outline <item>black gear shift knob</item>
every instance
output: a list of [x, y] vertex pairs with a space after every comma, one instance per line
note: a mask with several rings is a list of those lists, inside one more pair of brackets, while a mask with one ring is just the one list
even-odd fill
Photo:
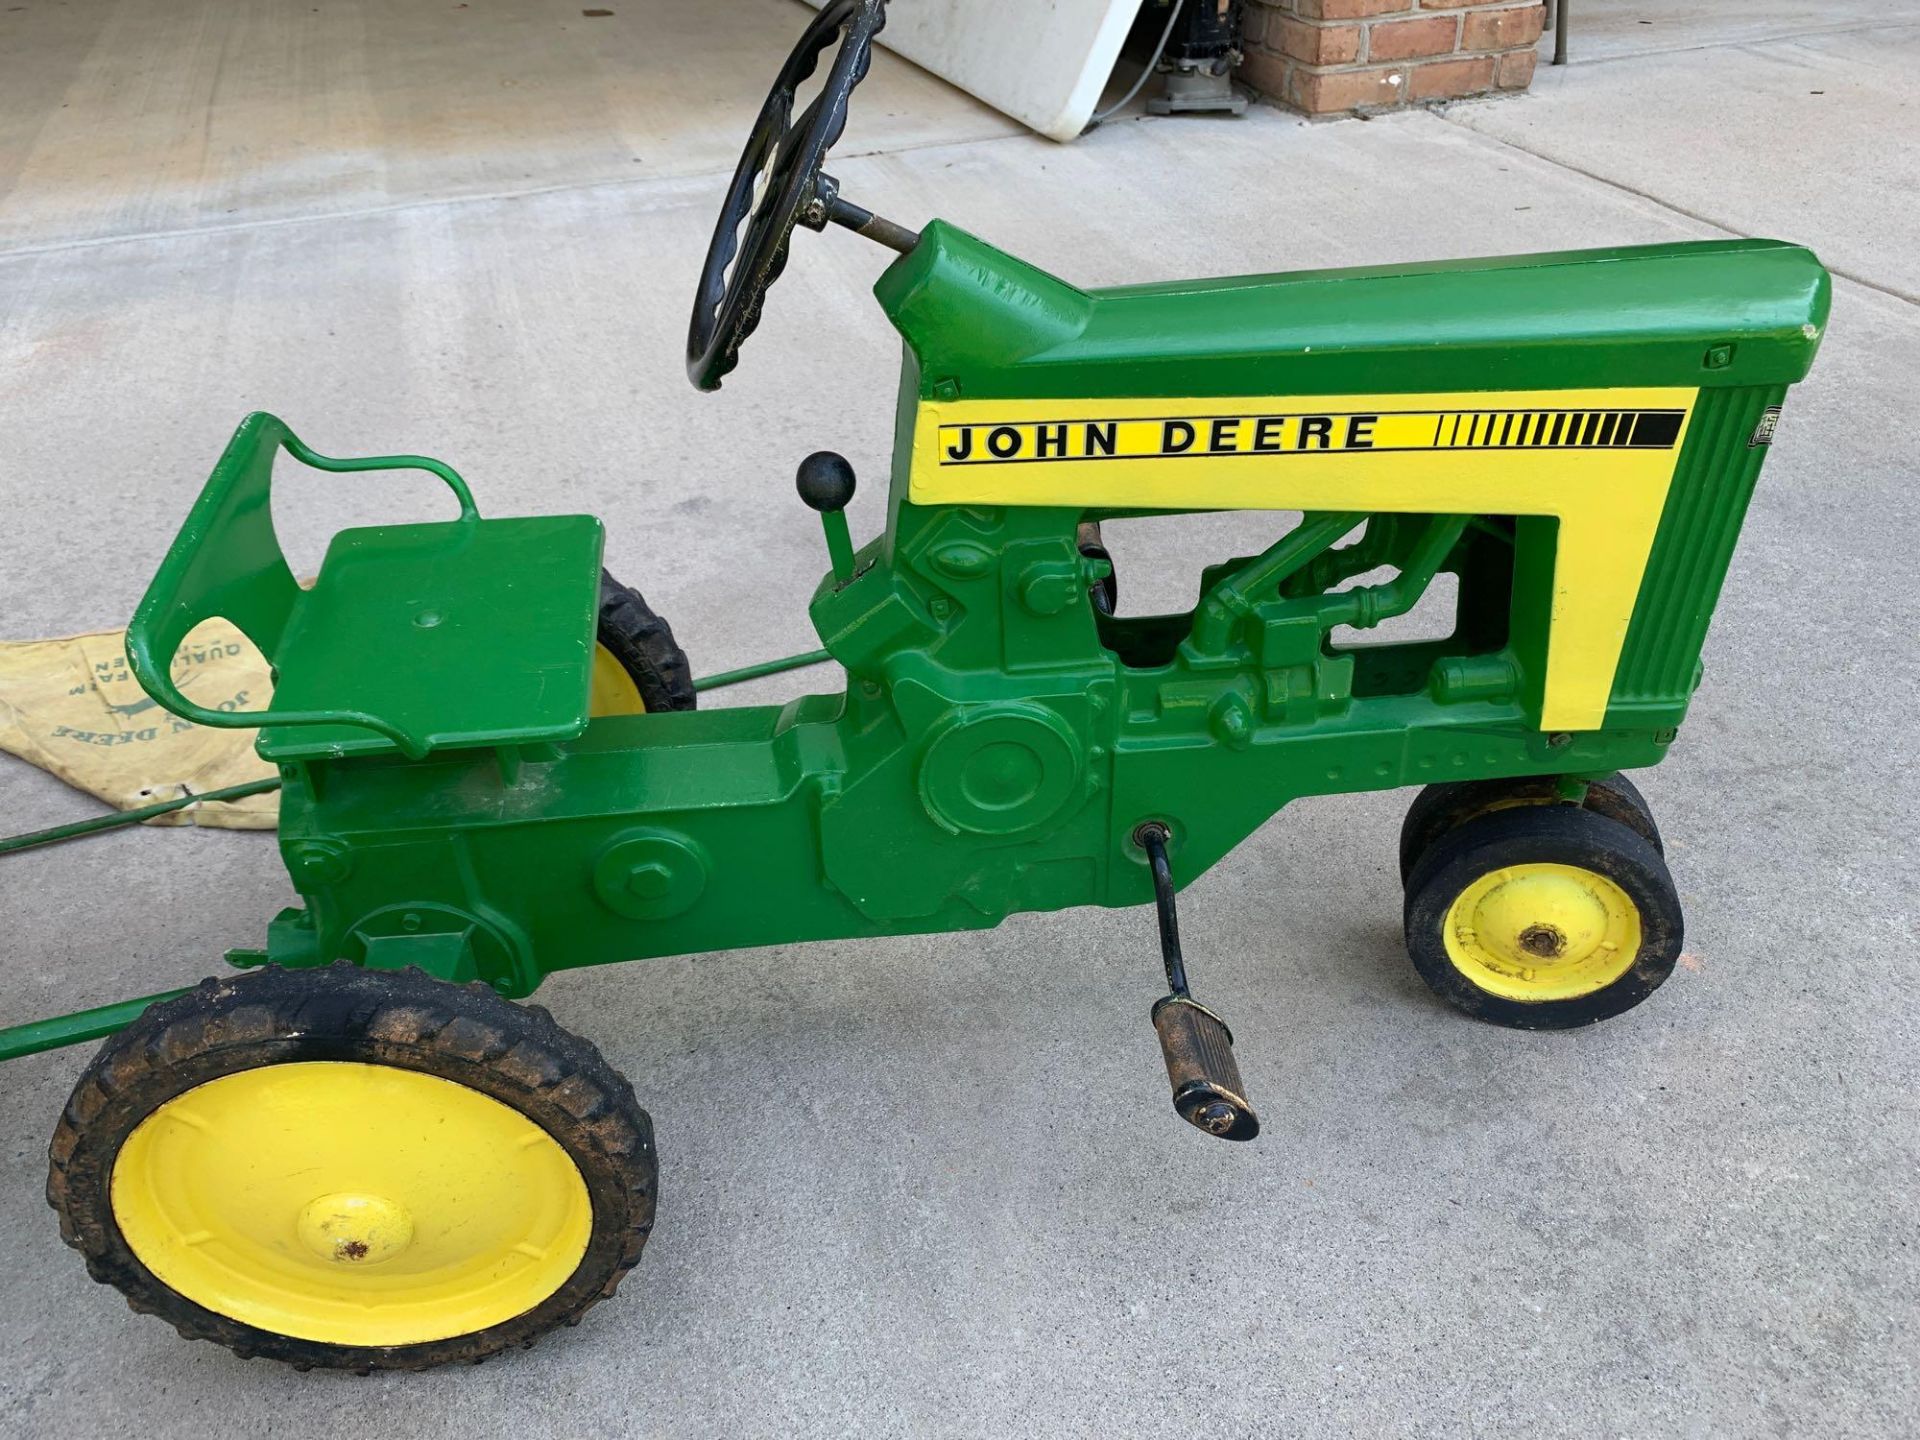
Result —
[[796, 477], [796, 488], [804, 504], [817, 511], [824, 513], [844, 509], [854, 496], [856, 480], [852, 465], [842, 456], [832, 451], [819, 451], [808, 455], [799, 465]]

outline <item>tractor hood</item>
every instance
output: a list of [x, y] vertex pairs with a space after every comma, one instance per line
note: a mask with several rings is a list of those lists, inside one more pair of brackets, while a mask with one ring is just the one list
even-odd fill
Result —
[[1810, 250], [1770, 240], [1715, 241], [1138, 285], [1081, 291], [942, 221], [933, 221], [916, 247], [882, 273], [874, 292], [917, 359], [921, 398], [1274, 395], [1646, 386], [1789, 385], [1808, 372], [1826, 324], [1832, 285]]

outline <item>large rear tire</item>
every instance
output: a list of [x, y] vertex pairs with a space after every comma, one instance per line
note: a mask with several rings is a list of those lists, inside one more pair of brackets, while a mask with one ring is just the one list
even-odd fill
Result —
[[602, 571], [590, 710], [593, 717], [696, 709], [697, 696], [688, 659], [665, 619], [652, 609], [641, 594]]
[[307, 1369], [408, 1370], [483, 1359], [579, 1319], [636, 1265], [653, 1223], [657, 1167], [650, 1118], [592, 1044], [564, 1030], [541, 1008], [510, 1003], [482, 985], [456, 986], [417, 972], [365, 971], [342, 963], [323, 970], [264, 970], [213, 981], [154, 1007], [104, 1045], [77, 1083], [51, 1143], [48, 1199], [95, 1280], [120, 1288], [135, 1311], [160, 1315], [184, 1335]]

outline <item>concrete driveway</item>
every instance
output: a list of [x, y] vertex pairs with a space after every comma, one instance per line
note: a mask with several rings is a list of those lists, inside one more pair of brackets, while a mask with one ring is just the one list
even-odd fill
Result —
[[[1181, 919], [1200, 984], [1233, 1022], [1268, 1132], [1252, 1147], [1215, 1145], [1172, 1118], [1146, 1013], [1158, 974], [1149, 914], [1023, 916], [986, 935], [772, 949], [563, 976], [541, 999], [632, 1077], [661, 1132], [661, 1225], [628, 1289], [573, 1330], [477, 1370], [366, 1379], [302, 1375], [183, 1341], [88, 1281], [41, 1201], [46, 1136], [86, 1055], [69, 1050], [7, 1066], [0, 1169], [0, 1434], [366, 1436], [1907, 1435], [1920, 1411], [1920, 1036], [1914, 997], [1920, 864], [1907, 762], [1920, 743], [1920, 500], [1913, 479], [1913, 377], [1920, 372], [1920, 149], [1913, 144], [1920, 5], [1901, 3], [1762, 7], [1722, 24], [1706, 8], [1584, 4], [1591, 62], [1547, 73], [1530, 97], [1367, 123], [1308, 124], [1263, 108], [1238, 121], [1123, 121], [1064, 148], [1035, 139], [897, 60], [878, 63], [836, 170], [851, 197], [910, 224], [939, 213], [1083, 284], [1741, 234], [1806, 241], [1840, 273], [1827, 347], [1789, 406], [1708, 646], [1706, 684], [1669, 763], [1645, 777], [1689, 912], [1686, 963], [1649, 1005], [1590, 1032], [1539, 1036], [1473, 1025], [1430, 998], [1401, 953], [1393, 841], [1405, 794], [1321, 800], [1289, 809], [1187, 893]], [[811, 646], [803, 604], [825, 556], [789, 478], [800, 454], [831, 445], [861, 470], [856, 536], [881, 524], [897, 347], [866, 290], [888, 257], [847, 234], [805, 235], [737, 374], [718, 397], [695, 395], [680, 371], [685, 309], [731, 150], [804, 11], [778, 1], [610, 0], [611, 18], [540, 3], [424, 7], [30, 0], [0, 16], [0, 629], [21, 638], [121, 624], [234, 422], [267, 407], [332, 454], [417, 449], [457, 463], [492, 511], [595, 510], [609, 522], [611, 564], [667, 612], [703, 673]], [[147, 830], [0, 859], [0, 1024], [196, 980], [291, 897], [267, 835]], [[338, 525], [430, 512], [430, 483], [312, 480], [279, 514], [297, 567]], [[1175, 602], [1229, 543], [1217, 521], [1130, 540], [1119, 558], [1139, 595]], [[57, 781], [1, 763], [8, 832], [93, 812]], [[1690, 24], [1679, 46], [1634, 44], [1639, 12]]]

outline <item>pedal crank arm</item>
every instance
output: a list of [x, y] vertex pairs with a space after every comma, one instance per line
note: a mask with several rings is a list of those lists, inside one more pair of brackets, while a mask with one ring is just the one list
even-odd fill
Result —
[[1218, 1015], [1192, 998], [1178, 931], [1175, 891], [1167, 849], [1169, 833], [1163, 823], [1148, 822], [1137, 829], [1134, 838], [1147, 854], [1154, 881], [1156, 910], [1163, 960], [1170, 991], [1152, 1007], [1151, 1018], [1160, 1042], [1177, 1114], [1197, 1128], [1220, 1139], [1251, 1141], [1259, 1132], [1259, 1120], [1249, 1102], [1233, 1051], [1231, 1030]]

